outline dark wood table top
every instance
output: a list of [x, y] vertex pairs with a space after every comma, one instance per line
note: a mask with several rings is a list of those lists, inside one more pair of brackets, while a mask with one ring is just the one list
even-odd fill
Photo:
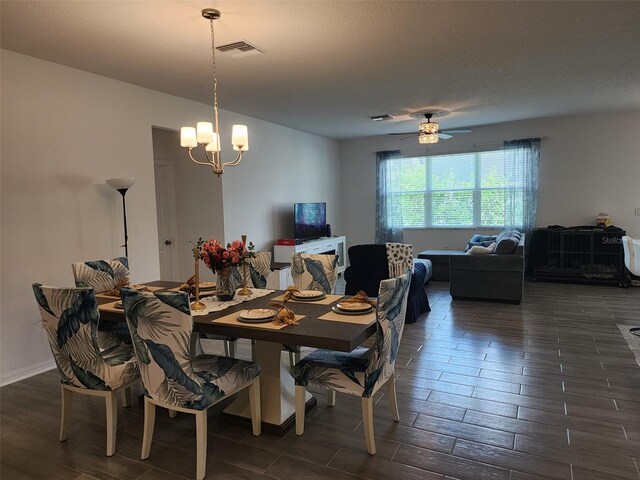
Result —
[[[335, 302], [330, 305], [322, 305], [311, 302], [304, 303], [300, 302], [291, 303], [290, 307], [296, 314], [305, 316], [297, 326], [288, 326], [278, 330], [271, 330], [241, 325], [218, 324], [214, 321], [229, 314], [249, 308], [267, 308], [272, 299], [282, 294], [282, 291], [277, 291], [269, 295], [235, 305], [221, 311], [193, 317], [195, 331], [200, 332], [272, 342], [342, 351], [346, 352], [351, 351], [376, 332], [376, 322], [366, 325], [344, 322], [318, 320], [319, 317], [331, 311], [331, 307]], [[108, 320], [124, 321], [124, 312], [120, 313], [101, 311], [101, 318]], [[143, 285], [170, 288], [175, 288], [181, 284], [177, 282], [155, 281]], [[108, 303], [114, 300], [97, 297], [98, 304]]]

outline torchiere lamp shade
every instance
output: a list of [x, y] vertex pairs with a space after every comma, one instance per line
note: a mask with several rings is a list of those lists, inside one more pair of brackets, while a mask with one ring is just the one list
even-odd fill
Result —
[[113, 188], [118, 191], [123, 190], [128, 190], [135, 183], [136, 177], [124, 177], [122, 178], [115, 178], [106, 180], [106, 183]]

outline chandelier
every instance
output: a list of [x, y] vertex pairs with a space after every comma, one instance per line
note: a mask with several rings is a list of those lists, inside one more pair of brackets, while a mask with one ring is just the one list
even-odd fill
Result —
[[[246, 125], [233, 125], [232, 132], [232, 140], [233, 150], [238, 152], [234, 161], [222, 163], [221, 156], [220, 135], [218, 113], [217, 86], [214, 28], [214, 20], [219, 19], [221, 15], [219, 10], [209, 8], [202, 10], [202, 16], [210, 21], [212, 55], [213, 99], [214, 123], [208, 122], [198, 122], [195, 127], [181, 127], [181, 146], [188, 149], [190, 157], [195, 164], [212, 166], [214, 172], [218, 177], [222, 174], [225, 167], [238, 165], [242, 159], [244, 152], [248, 151], [248, 131]], [[193, 149], [199, 145], [204, 146], [204, 154], [207, 161], [197, 161], [193, 155]]]
[[427, 122], [420, 123], [419, 128], [419, 144], [433, 144], [437, 143], [439, 139], [438, 135], [439, 127], [439, 123], [431, 121], [432, 114], [425, 114]]

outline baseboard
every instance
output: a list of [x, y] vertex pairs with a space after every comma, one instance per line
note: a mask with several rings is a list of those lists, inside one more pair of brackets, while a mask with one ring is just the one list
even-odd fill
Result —
[[0, 387], [2, 387], [18, 381], [56, 368], [56, 365], [53, 359], [45, 361], [4, 374], [0, 376]]

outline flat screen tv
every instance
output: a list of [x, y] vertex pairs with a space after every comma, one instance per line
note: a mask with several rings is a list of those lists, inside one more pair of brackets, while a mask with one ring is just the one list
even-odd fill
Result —
[[294, 212], [295, 226], [294, 235], [296, 239], [306, 239], [324, 237], [326, 234], [326, 203], [294, 203]]

